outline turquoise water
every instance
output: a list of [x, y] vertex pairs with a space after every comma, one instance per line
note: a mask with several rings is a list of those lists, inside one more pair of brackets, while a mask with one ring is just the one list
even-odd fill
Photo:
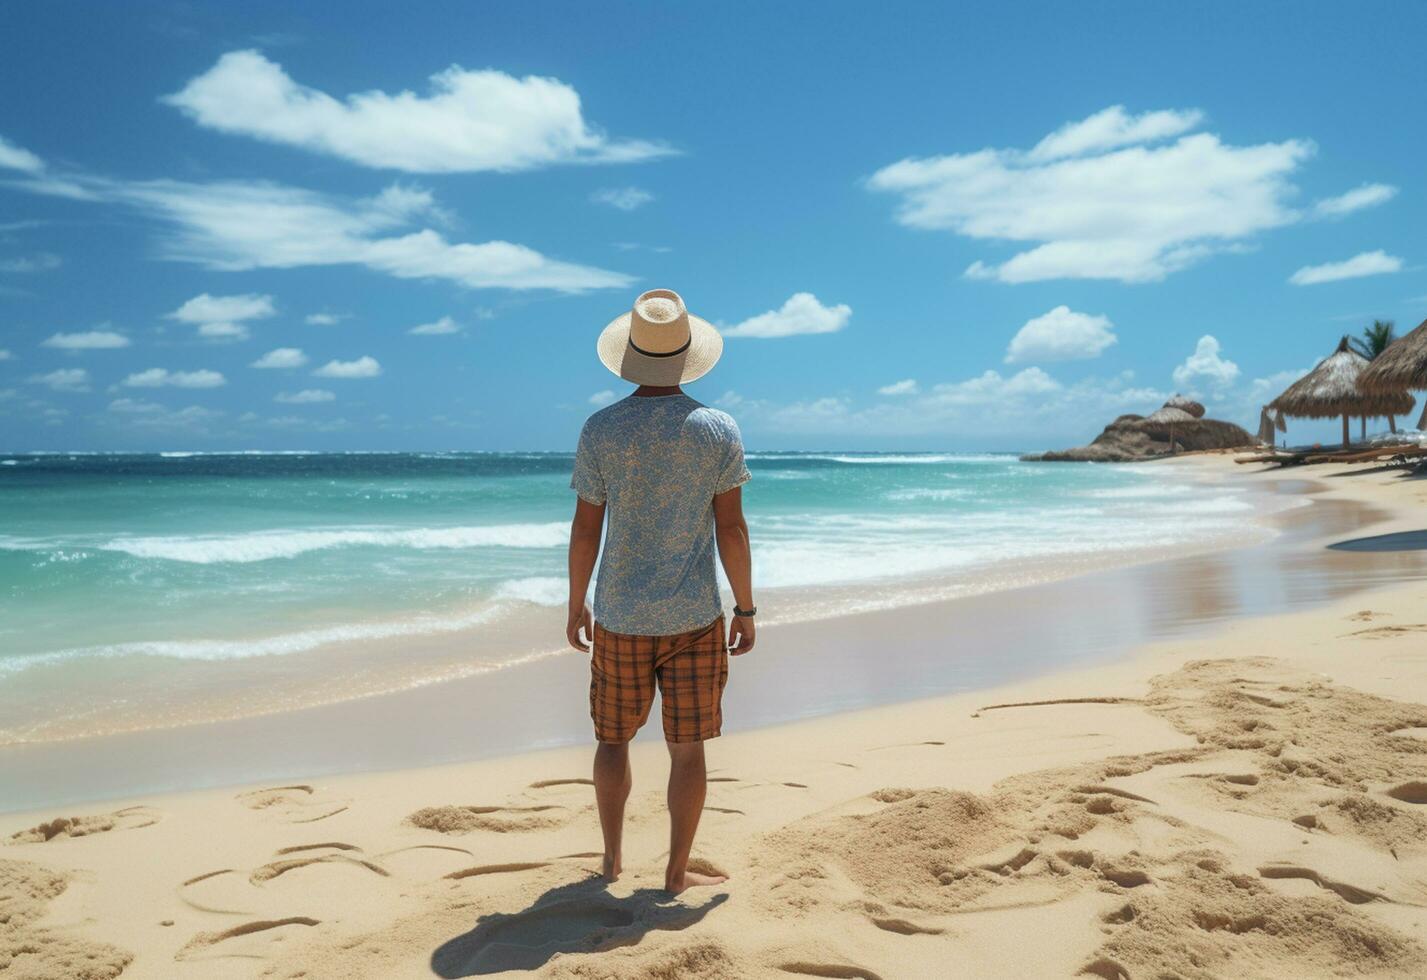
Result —
[[[167, 677], [182, 678], [184, 695], [293, 677], [308, 663], [321, 663], [331, 697], [333, 664], [366, 669], [362, 644], [423, 641], [477, 631], [483, 639], [470, 656], [488, 665], [531, 653], [515, 624], [555, 617], [564, 602], [564, 551], [572, 502], [567, 454], [440, 454], [0, 455], [0, 736], [43, 727], [47, 715], [139, 714]], [[895, 605], [904, 582], [964, 583], [1004, 563], [1172, 547], [1247, 531], [1255, 511], [1244, 495], [1171, 482], [1153, 468], [1024, 463], [1005, 455], [788, 453], [750, 455], [753, 480], [745, 489], [761, 604], [775, 618], [820, 593], [870, 595]], [[265, 678], [233, 672], [241, 661], [267, 661]], [[407, 679], [421, 673], [414, 653], [401, 666]], [[445, 649], [443, 664], [462, 655]], [[367, 692], [383, 683], [368, 676]]]

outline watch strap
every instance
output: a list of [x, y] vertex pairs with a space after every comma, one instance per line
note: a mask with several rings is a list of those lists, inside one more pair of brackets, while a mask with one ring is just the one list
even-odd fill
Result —
[[756, 606], [748, 610], [742, 610], [735, 604], [733, 609], [733, 613], [736, 618], [754, 618], [756, 614], [757, 610]]

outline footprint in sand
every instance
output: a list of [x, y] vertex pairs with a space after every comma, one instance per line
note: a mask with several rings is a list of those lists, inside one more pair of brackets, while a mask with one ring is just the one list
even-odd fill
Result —
[[594, 786], [593, 779], [578, 777], [572, 778], [560, 778], [541, 780], [529, 784], [528, 789], [540, 789], [563, 786]]
[[1378, 901], [1390, 901], [1387, 897], [1379, 893], [1330, 879], [1307, 867], [1285, 864], [1272, 864], [1258, 868], [1259, 876], [1266, 879], [1305, 879], [1325, 890], [1333, 892], [1351, 904], [1357, 905]]
[[1374, 627], [1355, 631], [1346, 635], [1348, 637], [1355, 637], [1365, 639], [1382, 639], [1405, 634], [1427, 631], [1427, 624], [1421, 623], [1389, 625]]
[[364, 857], [360, 848], [340, 841], [293, 846], [277, 851], [275, 860], [251, 869], [219, 869], [196, 876], [182, 883], [177, 890], [179, 898], [197, 911], [225, 914], [255, 914], [269, 906], [287, 904], [295, 889], [306, 903], [322, 902], [325, 897], [340, 898], [366, 880], [392, 877], [391, 872], [384, 866]]
[[291, 823], [310, 823], [329, 818], [348, 809], [350, 801], [338, 798], [319, 792], [309, 785], [291, 785], [250, 791], [238, 795], [236, 799], [250, 809], [262, 812], [280, 820]]
[[254, 921], [220, 931], [199, 933], [175, 954], [175, 960], [182, 961], [235, 957], [244, 958], [270, 958], [290, 935], [320, 925], [320, 920], [304, 916], [293, 916], [284, 918]]
[[826, 978], [833, 980], [882, 980], [880, 975], [863, 967], [847, 964], [834, 964], [797, 961], [778, 965], [778, 969], [788, 974]]
[[450, 805], [424, 808], [409, 815], [406, 819], [413, 826], [446, 834], [462, 834], [477, 831], [504, 833], [552, 829], [567, 824], [573, 816], [568, 808], [556, 805], [514, 806], [464, 806]]
[[453, 880], [460, 880], [475, 877], [522, 872], [550, 866], [551, 862], [545, 861], [517, 862], [476, 866], [465, 868], [446, 874], [445, 878]]
[[445, 877], [469, 863], [474, 857], [473, 852], [465, 848], [448, 845], [423, 844], [403, 847], [376, 855], [375, 860], [396, 876], [427, 880]]
[[901, 748], [940, 747], [945, 746], [946, 742], [937, 740], [926, 740], [917, 742], [899, 743], [873, 747], [867, 751], [883, 751]]
[[1427, 805], [1427, 782], [1416, 780], [1403, 783], [1386, 790], [1386, 795], [1393, 799], [1410, 804]]
[[10, 843], [41, 843], [63, 839], [84, 837], [117, 830], [131, 830], [154, 825], [162, 819], [161, 811], [145, 806], [133, 806], [104, 814], [69, 817], [59, 817], [11, 835]]

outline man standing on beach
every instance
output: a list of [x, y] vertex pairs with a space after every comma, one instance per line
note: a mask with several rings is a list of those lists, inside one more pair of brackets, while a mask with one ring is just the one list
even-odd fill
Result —
[[[728, 656], [749, 652], [755, 643], [750, 546], [741, 503], [741, 485], [750, 478], [735, 420], [686, 396], [679, 386], [707, 374], [722, 353], [723, 340], [712, 325], [688, 313], [680, 296], [669, 290], [650, 290], [602, 332], [597, 350], [604, 365], [638, 387], [630, 395], [592, 414], [581, 431], [571, 485], [578, 495], [569, 548], [569, 612], [566, 636], [573, 647], [591, 653], [590, 709], [598, 742], [592, 773], [604, 840], [603, 873], [611, 881], [620, 875], [624, 808], [633, 783], [627, 744], [649, 716], [656, 682], [661, 696], [663, 729], [671, 760], [667, 799], [672, 831], [664, 887], [673, 894], [692, 886], [718, 884], [727, 879], [686, 869], [707, 790], [703, 742], [721, 734], [721, 697], [728, 673]], [[714, 564], [715, 544], [736, 601], [727, 637]], [[608, 513], [608, 530], [591, 612], [585, 601]]]

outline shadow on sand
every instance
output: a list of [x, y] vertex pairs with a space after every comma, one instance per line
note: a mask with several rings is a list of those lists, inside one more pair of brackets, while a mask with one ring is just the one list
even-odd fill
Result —
[[1359, 538], [1338, 542], [1328, 545], [1330, 549], [1342, 551], [1369, 552], [1383, 552], [1427, 550], [1427, 530], [1412, 530]]
[[603, 879], [595, 877], [552, 888], [517, 913], [494, 913], [479, 917], [474, 928], [441, 944], [432, 954], [430, 968], [440, 978], [457, 978], [539, 968], [557, 953], [599, 951], [638, 943], [650, 930], [682, 930], [694, 924], [729, 898], [728, 893], [716, 893], [701, 905], [690, 905], [658, 889], [639, 889], [623, 899], [610, 894]]

